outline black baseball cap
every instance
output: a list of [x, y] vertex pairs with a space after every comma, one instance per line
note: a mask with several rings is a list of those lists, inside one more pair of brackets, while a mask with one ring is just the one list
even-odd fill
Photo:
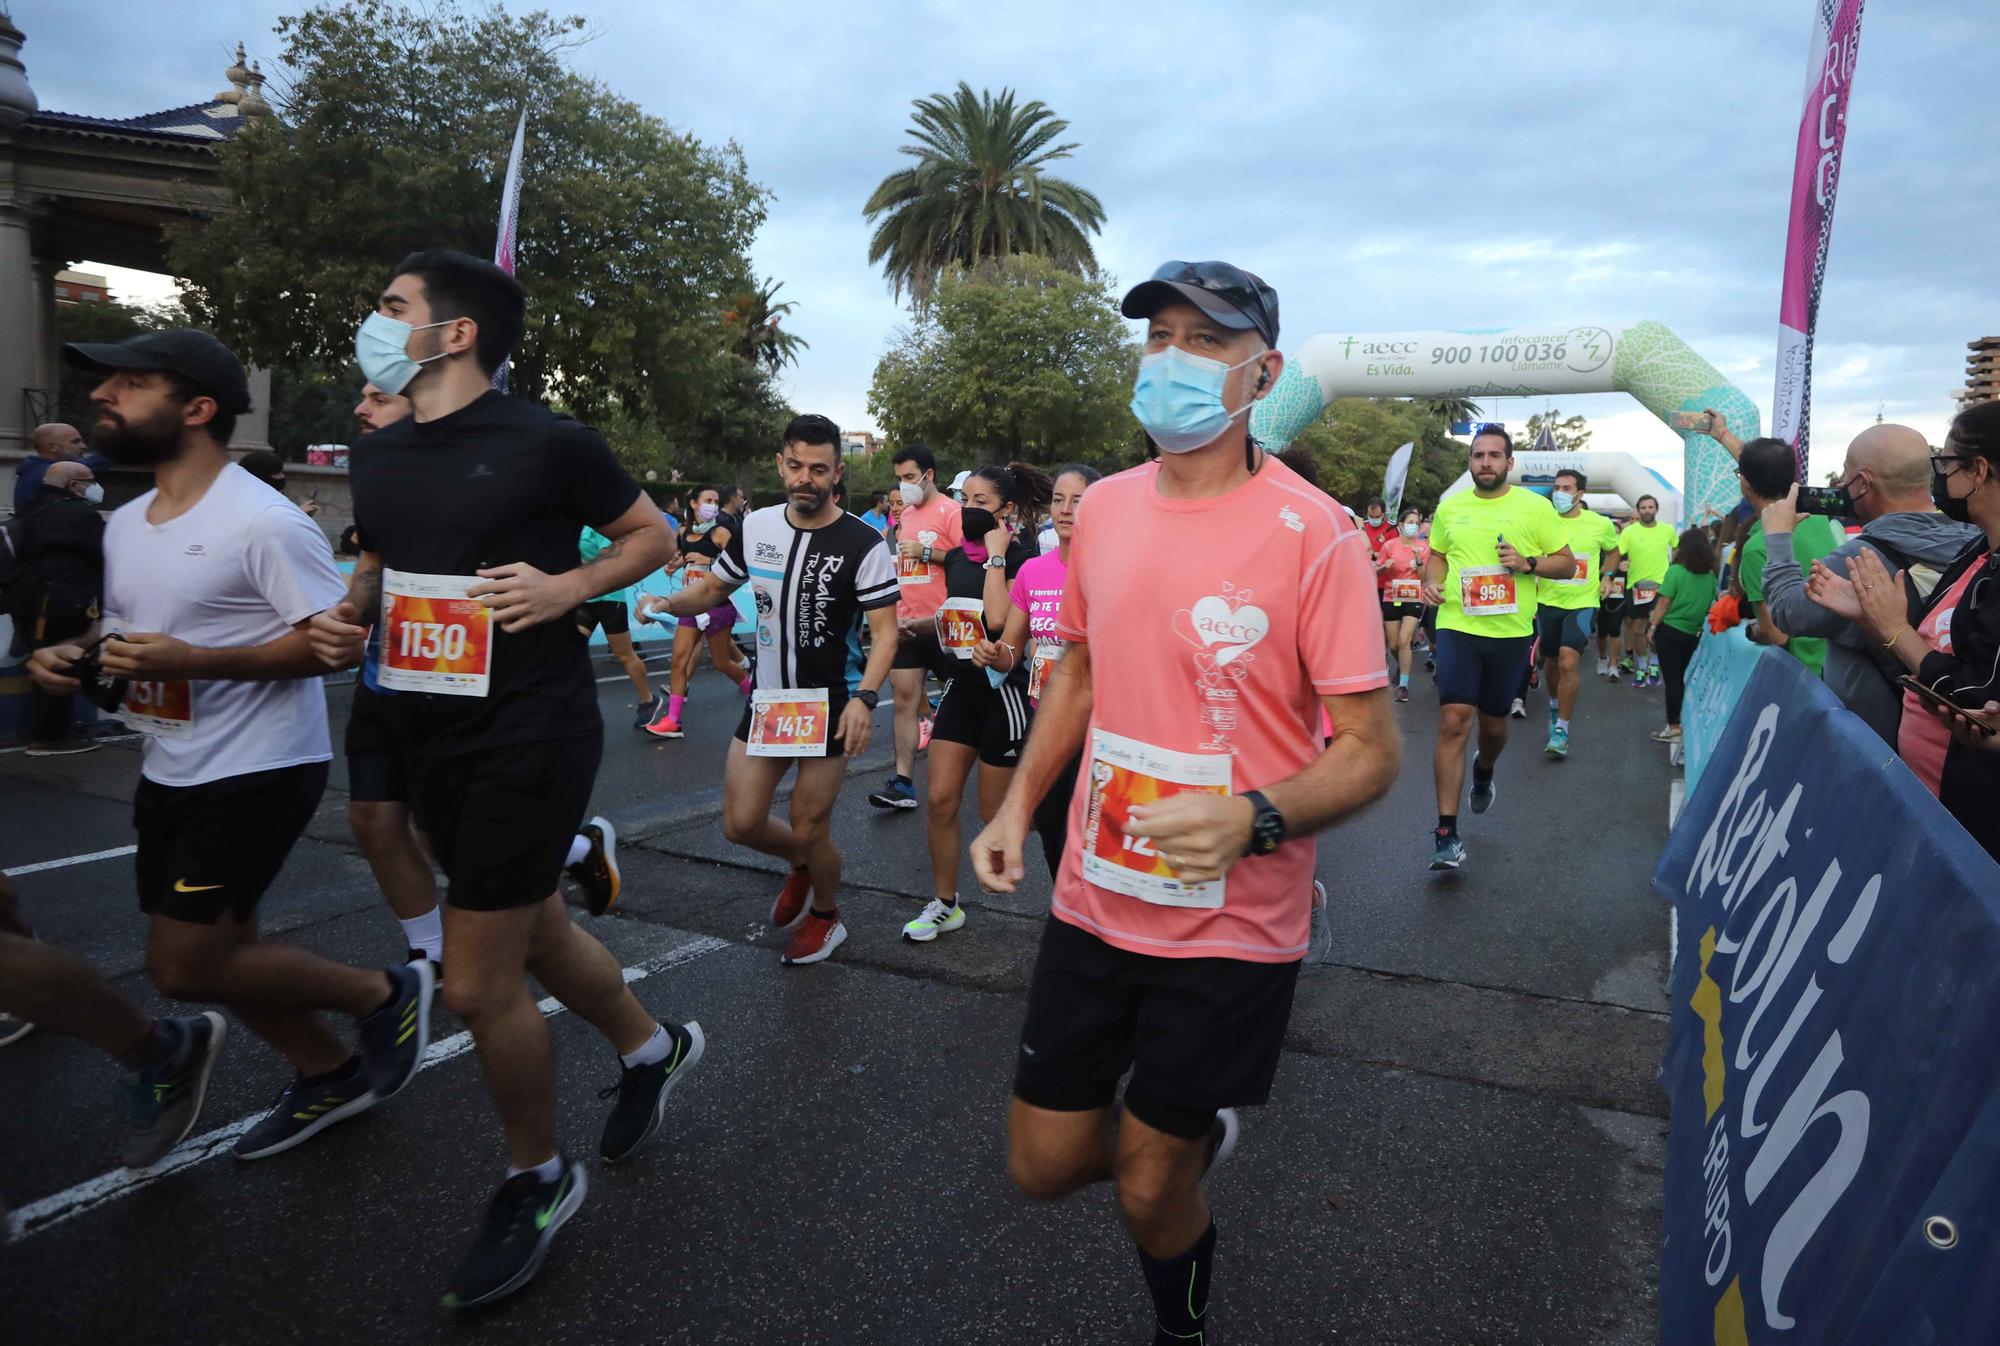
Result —
[[1275, 291], [1257, 276], [1227, 262], [1213, 261], [1190, 262], [1170, 261], [1125, 295], [1120, 309], [1125, 318], [1150, 319], [1167, 302], [1190, 302], [1220, 325], [1235, 330], [1256, 330], [1273, 350], [1278, 346], [1279, 304]]
[[180, 375], [216, 401], [222, 412], [239, 415], [252, 409], [246, 373], [238, 357], [214, 335], [197, 329], [181, 328], [141, 333], [116, 343], [68, 343], [63, 353], [70, 364], [92, 370], [166, 371]]

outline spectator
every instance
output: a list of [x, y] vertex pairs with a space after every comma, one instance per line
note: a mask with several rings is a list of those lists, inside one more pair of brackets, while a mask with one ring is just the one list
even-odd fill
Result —
[[[1744, 599], [1754, 611], [1757, 621], [1744, 632], [1754, 642], [1783, 648], [1816, 676], [1821, 676], [1826, 657], [1826, 640], [1822, 637], [1789, 632], [1772, 614], [1766, 600], [1765, 579], [1767, 548], [1764, 521], [1760, 518], [1750, 529], [1740, 549], [1737, 573]], [[1792, 446], [1777, 438], [1761, 437], [1740, 445], [1737, 476], [1743, 497], [1760, 514], [1772, 504], [1788, 499], [1795, 483], [1795, 462]], [[1846, 540], [1843, 532], [1823, 518], [1815, 515], [1800, 520], [1792, 534], [1792, 552], [1797, 565], [1802, 568], [1833, 552]]]
[[2000, 860], [2000, 720], [2000, 550], [2000, 401], [1967, 407], [1953, 422], [1942, 451], [1931, 457], [1933, 499], [1947, 518], [1974, 523], [1982, 534], [1946, 568], [1926, 598], [1918, 599], [1902, 575], [1892, 576], [1873, 548], [1854, 555], [1845, 579], [1823, 564], [1815, 566], [1807, 590], [1815, 602], [1857, 621], [1921, 683], [1969, 713], [1937, 716], [1916, 692], [1905, 692], [1897, 746], [1902, 759], [1989, 854]]
[[[1867, 428], [1851, 442], [1835, 485], [1850, 495], [1849, 516], [1863, 523], [1863, 531], [1822, 558], [1833, 574], [1846, 576], [1852, 557], [1865, 547], [1878, 551], [1891, 571], [1905, 570], [1918, 602], [1928, 598], [1943, 569], [1979, 538], [1979, 530], [1938, 513], [1931, 497], [1929, 448], [1922, 434], [1902, 425], [1880, 424]], [[1854, 622], [1811, 601], [1800, 562], [1794, 555], [1794, 530], [1799, 524], [1795, 489], [1763, 510], [1762, 521], [1769, 556], [1763, 572], [1765, 604], [1781, 628], [1795, 636], [1829, 637], [1823, 677], [1841, 701], [1892, 746], [1898, 742], [1903, 692], [1895, 683], [1905, 669]]]
[[[239, 465], [257, 479], [282, 494], [286, 493], [287, 480], [285, 462], [276, 452], [269, 450], [254, 450], [244, 454], [239, 461]], [[309, 517], [316, 516], [319, 507], [316, 497], [302, 502], [294, 502]]]
[[[13, 618], [16, 650], [21, 653], [74, 640], [87, 632], [97, 618], [103, 571], [102, 546], [104, 522], [96, 510], [104, 496], [91, 468], [81, 461], [62, 460], [49, 463], [24, 507], [6, 526], [0, 552], [5, 610]], [[70, 734], [71, 697], [53, 695], [30, 683], [30, 740], [26, 755], [43, 756], [88, 751], [97, 744]]]
[[83, 434], [73, 426], [60, 421], [39, 425], [31, 432], [30, 445], [33, 453], [18, 464], [14, 496], [14, 510], [17, 515], [23, 510], [42, 480], [43, 475], [53, 463], [80, 460], [85, 456], [86, 446]]
[[1650, 736], [1657, 741], [1669, 743], [1680, 741], [1686, 672], [1698, 646], [1704, 621], [1716, 597], [1716, 558], [1706, 532], [1700, 528], [1689, 528], [1682, 533], [1650, 619], [1649, 641], [1661, 660], [1665, 693], [1666, 725]]
[[859, 517], [867, 524], [886, 537], [890, 522], [888, 510], [889, 497], [887, 492], [878, 490], [871, 494], [869, 508]]

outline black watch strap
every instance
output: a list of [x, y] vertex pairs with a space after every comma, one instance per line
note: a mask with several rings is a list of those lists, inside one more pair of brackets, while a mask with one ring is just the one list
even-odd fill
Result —
[[1268, 855], [1276, 851], [1286, 838], [1286, 827], [1282, 815], [1261, 791], [1246, 791], [1243, 796], [1253, 806], [1253, 819], [1250, 837], [1244, 851], [1244, 855]]
[[864, 689], [858, 689], [854, 694], [855, 698], [859, 700], [872, 711], [877, 708], [879, 700], [879, 694], [876, 690]]

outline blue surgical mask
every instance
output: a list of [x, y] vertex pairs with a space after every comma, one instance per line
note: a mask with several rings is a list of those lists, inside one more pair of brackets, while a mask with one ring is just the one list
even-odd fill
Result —
[[422, 365], [443, 357], [445, 351], [421, 361], [411, 359], [407, 353], [407, 340], [416, 331], [445, 325], [449, 320], [416, 326], [377, 312], [369, 315], [359, 327], [355, 341], [356, 360], [368, 382], [389, 395], [400, 395], [420, 370]]
[[1174, 346], [1143, 356], [1129, 409], [1163, 452], [1177, 454], [1200, 449], [1220, 437], [1237, 417], [1248, 413], [1249, 403], [1232, 413], [1223, 404], [1223, 390], [1228, 373], [1261, 357], [1255, 356], [1233, 365], [1191, 354]]
[[1572, 492], [1557, 490], [1552, 493], [1551, 501], [1556, 511], [1560, 514], [1565, 514], [1576, 504], [1576, 497]]
[[1409, 539], [1413, 539], [1419, 536], [1420, 530], [1420, 526], [1415, 524], [1404, 524], [1401, 528], [1401, 533], [1404, 538]]

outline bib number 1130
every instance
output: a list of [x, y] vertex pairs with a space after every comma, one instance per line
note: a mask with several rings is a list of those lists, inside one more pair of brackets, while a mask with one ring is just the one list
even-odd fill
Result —
[[383, 645], [378, 680], [388, 690], [481, 697], [489, 692], [493, 631], [490, 611], [481, 600], [468, 597], [466, 591], [481, 581], [475, 577], [420, 574], [383, 569]]

